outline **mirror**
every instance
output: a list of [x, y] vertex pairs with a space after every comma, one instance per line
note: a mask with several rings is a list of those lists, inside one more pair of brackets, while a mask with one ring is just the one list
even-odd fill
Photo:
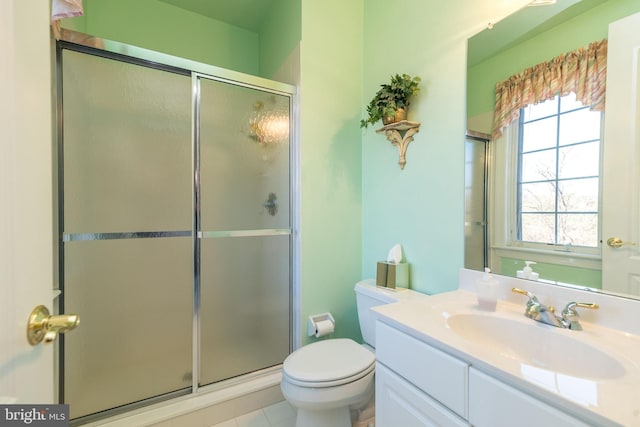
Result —
[[[488, 264], [495, 273], [513, 276], [525, 267], [524, 261], [535, 261], [534, 270], [540, 275], [540, 279], [563, 285], [573, 285], [607, 292], [607, 285], [602, 283], [600, 250], [603, 242], [590, 253], [579, 253], [570, 247], [565, 250], [556, 246], [550, 249], [526, 250], [496, 244], [496, 229], [505, 235], [505, 222], [495, 212], [495, 200], [504, 199], [504, 194], [491, 194], [496, 164], [506, 161], [495, 154], [495, 142], [488, 142], [491, 131], [495, 98], [495, 84], [534, 65], [545, 62], [563, 53], [587, 46], [591, 43], [607, 38], [608, 24], [640, 11], [640, 2], [632, 0], [558, 0], [554, 5], [526, 7], [474, 36], [468, 42], [467, 97], [467, 125], [468, 133], [465, 150], [465, 178], [467, 211], [465, 215], [465, 268], [481, 269]], [[475, 216], [470, 208], [476, 204], [481, 210]], [[488, 250], [484, 250], [484, 239], [490, 242]], [[624, 296], [640, 298], [640, 294]]]

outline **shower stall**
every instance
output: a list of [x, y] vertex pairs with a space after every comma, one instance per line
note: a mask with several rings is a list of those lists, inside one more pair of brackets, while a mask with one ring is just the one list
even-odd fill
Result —
[[82, 325], [69, 337], [61, 337], [59, 351], [59, 400], [70, 405], [71, 418], [76, 425], [161, 400], [194, 393], [204, 386], [279, 366], [292, 349], [292, 299], [295, 256], [294, 224], [295, 220], [293, 118], [294, 87], [108, 41], [99, 47], [61, 40], [57, 45], [58, 192], [60, 312], [79, 313]]

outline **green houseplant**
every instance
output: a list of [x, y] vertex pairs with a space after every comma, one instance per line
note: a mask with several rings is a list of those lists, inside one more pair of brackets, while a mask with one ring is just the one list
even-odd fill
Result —
[[421, 80], [419, 77], [412, 77], [406, 74], [391, 76], [390, 84], [382, 84], [379, 90], [367, 106], [368, 118], [360, 120], [360, 127], [365, 128], [381, 120], [386, 124], [396, 122], [404, 118], [396, 118], [397, 114], [406, 117], [406, 111], [410, 104], [410, 98], [414, 95], [419, 92], [419, 84]]

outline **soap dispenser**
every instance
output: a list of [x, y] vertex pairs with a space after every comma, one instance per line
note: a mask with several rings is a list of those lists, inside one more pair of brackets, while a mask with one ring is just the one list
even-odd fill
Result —
[[481, 310], [490, 311], [495, 311], [497, 302], [498, 288], [498, 282], [490, 273], [490, 269], [486, 267], [482, 278], [477, 281], [476, 287], [478, 306]]
[[517, 277], [520, 278], [537, 281], [539, 277], [538, 273], [533, 271], [531, 267], [532, 264], [536, 264], [536, 262], [530, 261], [525, 261], [525, 266], [522, 270], [518, 270], [517, 273]]

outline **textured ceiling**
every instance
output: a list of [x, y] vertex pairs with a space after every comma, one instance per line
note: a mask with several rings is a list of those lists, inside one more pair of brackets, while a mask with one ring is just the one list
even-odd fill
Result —
[[262, 20], [267, 14], [268, 10], [272, 7], [274, 0], [158, 0], [160, 1], [188, 11], [221, 21], [255, 32], [259, 31]]

